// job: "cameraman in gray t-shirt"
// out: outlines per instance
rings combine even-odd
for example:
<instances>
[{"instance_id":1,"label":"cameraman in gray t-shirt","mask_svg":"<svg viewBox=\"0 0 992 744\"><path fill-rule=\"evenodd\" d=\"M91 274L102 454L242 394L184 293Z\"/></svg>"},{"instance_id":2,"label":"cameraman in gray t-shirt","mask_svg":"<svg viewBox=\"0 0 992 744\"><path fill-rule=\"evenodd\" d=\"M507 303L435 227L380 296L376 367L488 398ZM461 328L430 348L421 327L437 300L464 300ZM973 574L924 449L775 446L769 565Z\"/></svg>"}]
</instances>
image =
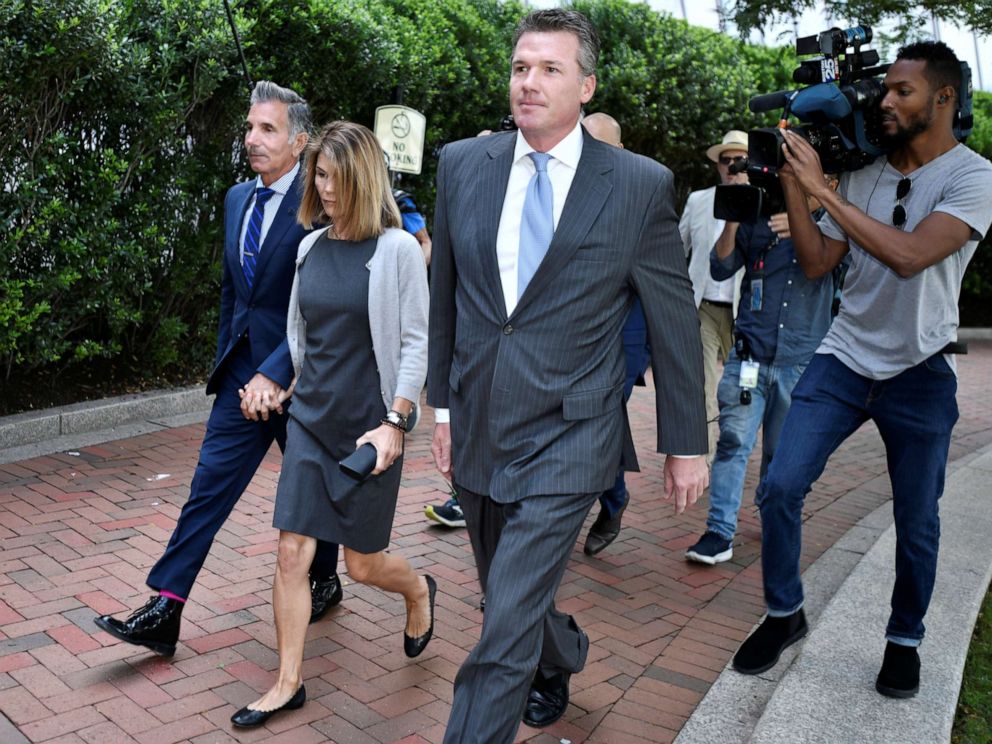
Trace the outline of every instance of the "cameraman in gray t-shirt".
<instances>
[{"instance_id":1,"label":"cameraman in gray t-shirt","mask_svg":"<svg viewBox=\"0 0 992 744\"><path fill-rule=\"evenodd\" d=\"M875 688L884 695L903 698L917 694L920 675L919 646L936 573L939 532L938 500L942 492L951 431L958 416L954 359L940 351L956 338L958 297L965 268L992 220L992 164L955 140L953 125L961 83L960 63L949 48L941 42L922 42L903 47L883 80L887 92L881 103L882 125L890 152L864 169L843 175L837 194L825 186L817 153L804 138L784 130L786 164L780 171L797 259L808 278L830 273L849 252L851 257L840 312L794 391L778 449L756 494L762 520L762 564L767 617L734 656L734 668L746 674L759 674L775 665L783 649L803 637L807 631L799 566L803 500L834 450L867 420L874 420L886 446L897 536L896 569L884 657ZM806 209L806 195L819 199L828 213L817 225Z\"/></svg>"}]
</instances>

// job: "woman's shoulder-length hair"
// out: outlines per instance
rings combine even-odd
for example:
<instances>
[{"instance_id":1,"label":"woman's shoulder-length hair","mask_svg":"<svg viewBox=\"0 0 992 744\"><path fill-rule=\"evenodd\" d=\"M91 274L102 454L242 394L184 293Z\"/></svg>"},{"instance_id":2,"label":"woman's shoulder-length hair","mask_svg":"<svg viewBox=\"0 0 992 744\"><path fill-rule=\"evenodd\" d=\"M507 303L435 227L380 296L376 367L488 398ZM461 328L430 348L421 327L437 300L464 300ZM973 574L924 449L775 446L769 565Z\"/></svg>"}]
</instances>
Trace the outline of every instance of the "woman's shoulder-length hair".
<instances>
[{"instance_id":1,"label":"woman's shoulder-length hair","mask_svg":"<svg viewBox=\"0 0 992 744\"><path fill-rule=\"evenodd\" d=\"M330 177L334 179L337 218L333 221L335 232L342 239L360 241L381 235L388 227L402 227L401 215L393 197L383 152L373 133L362 125L346 121L336 121L328 124L310 141L306 149L306 157L304 189L297 217L298 222L308 229L330 222L321 202L315 181L318 157L323 154L330 163Z\"/></svg>"}]
</instances>

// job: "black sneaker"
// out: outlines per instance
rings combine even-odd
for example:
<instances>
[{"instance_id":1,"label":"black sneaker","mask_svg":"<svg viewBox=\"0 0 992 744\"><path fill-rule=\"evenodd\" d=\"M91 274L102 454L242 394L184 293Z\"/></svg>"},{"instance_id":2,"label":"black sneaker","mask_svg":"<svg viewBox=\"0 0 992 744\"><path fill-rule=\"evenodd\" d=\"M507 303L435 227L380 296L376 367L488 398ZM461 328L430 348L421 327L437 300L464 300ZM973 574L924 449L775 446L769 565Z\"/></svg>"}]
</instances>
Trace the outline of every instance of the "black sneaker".
<instances>
[{"instance_id":1,"label":"black sneaker","mask_svg":"<svg viewBox=\"0 0 992 744\"><path fill-rule=\"evenodd\" d=\"M687 550L685 556L687 560L713 565L730 560L733 555L732 542L713 532L707 531L698 542Z\"/></svg>"},{"instance_id":2,"label":"black sneaker","mask_svg":"<svg viewBox=\"0 0 992 744\"><path fill-rule=\"evenodd\" d=\"M783 617L767 616L760 625L744 642L733 658L733 668L744 674L755 675L771 669L778 661L784 649L796 642L806 635L808 631L804 611L801 607L796 613Z\"/></svg>"},{"instance_id":3,"label":"black sneaker","mask_svg":"<svg viewBox=\"0 0 992 744\"><path fill-rule=\"evenodd\" d=\"M915 696L919 690L920 672L921 664L917 648L896 644L890 641L887 645L884 654L882 666L876 680L876 690L881 694L889 697L905 699Z\"/></svg>"},{"instance_id":4,"label":"black sneaker","mask_svg":"<svg viewBox=\"0 0 992 744\"><path fill-rule=\"evenodd\" d=\"M462 509L458 503L457 499L453 497L442 505L438 506L429 505L425 507L425 515L428 519L453 528L466 526L464 515Z\"/></svg>"}]
</instances>

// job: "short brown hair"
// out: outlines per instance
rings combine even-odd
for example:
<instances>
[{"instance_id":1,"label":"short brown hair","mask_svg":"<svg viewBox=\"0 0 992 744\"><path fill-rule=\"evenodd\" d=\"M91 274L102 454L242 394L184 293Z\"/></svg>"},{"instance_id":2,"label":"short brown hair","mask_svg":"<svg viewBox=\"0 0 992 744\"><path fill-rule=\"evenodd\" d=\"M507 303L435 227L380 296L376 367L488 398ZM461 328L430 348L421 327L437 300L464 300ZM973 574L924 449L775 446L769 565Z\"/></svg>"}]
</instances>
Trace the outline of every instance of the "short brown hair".
<instances>
[{"instance_id":1,"label":"short brown hair","mask_svg":"<svg viewBox=\"0 0 992 744\"><path fill-rule=\"evenodd\" d=\"M596 29L586 16L578 11L560 8L533 11L521 20L516 27L512 38L511 57L521 36L526 33L565 32L574 34L579 42L578 63L582 74L587 77L595 73L600 51L600 40Z\"/></svg>"},{"instance_id":2,"label":"short brown hair","mask_svg":"<svg viewBox=\"0 0 992 744\"><path fill-rule=\"evenodd\" d=\"M328 220L315 185L315 178L318 155L323 154L331 163L333 170L329 175L334 179L338 215L334 225L335 231L342 239L358 241L381 235L388 227L402 227L401 216L392 194L383 152L373 133L362 125L346 121L335 121L325 126L306 148L306 173L304 190L297 216L298 222L310 230L315 223L326 224Z\"/></svg>"}]
</instances>

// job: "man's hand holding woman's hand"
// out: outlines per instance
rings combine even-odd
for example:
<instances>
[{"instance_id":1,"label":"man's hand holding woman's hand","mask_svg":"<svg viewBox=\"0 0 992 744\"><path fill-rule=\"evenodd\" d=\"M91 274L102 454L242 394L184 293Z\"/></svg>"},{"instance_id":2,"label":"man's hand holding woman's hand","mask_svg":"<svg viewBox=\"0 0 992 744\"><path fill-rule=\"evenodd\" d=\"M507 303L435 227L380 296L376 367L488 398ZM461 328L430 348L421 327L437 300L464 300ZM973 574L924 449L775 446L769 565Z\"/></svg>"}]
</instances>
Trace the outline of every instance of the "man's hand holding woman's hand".
<instances>
[{"instance_id":1,"label":"man's hand holding woman's hand","mask_svg":"<svg viewBox=\"0 0 992 744\"><path fill-rule=\"evenodd\" d=\"M260 420L267 421L270 412L274 411L279 414L283 414L283 403L291 397L296 383L295 378L288 389L284 389L277 383L260 373L256 373L254 377L242 388L238 390L241 401L241 412L246 419L256 421Z\"/></svg>"}]
</instances>

